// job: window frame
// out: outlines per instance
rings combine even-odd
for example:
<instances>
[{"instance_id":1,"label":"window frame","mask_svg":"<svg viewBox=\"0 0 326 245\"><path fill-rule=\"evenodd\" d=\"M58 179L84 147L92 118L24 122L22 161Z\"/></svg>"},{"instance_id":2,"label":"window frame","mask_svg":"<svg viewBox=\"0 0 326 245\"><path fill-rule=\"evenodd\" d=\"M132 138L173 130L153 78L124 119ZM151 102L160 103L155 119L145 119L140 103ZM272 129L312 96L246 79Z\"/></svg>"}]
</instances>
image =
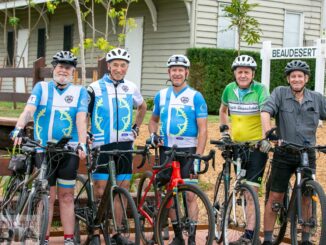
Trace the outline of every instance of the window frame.
<instances>
[{"instance_id":1,"label":"window frame","mask_svg":"<svg viewBox=\"0 0 326 245\"><path fill-rule=\"evenodd\" d=\"M299 26L300 24L299 33L299 42L298 47L304 46L303 45L303 41L304 25L304 13L302 12L295 11L289 10L285 10L284 13L284 17L283 34L283 47L291 47L289 46L285 46L285 42L286 24L286 15L289 14L295 14L300 16L300 21Z\"/></svg>"}]
</instances>

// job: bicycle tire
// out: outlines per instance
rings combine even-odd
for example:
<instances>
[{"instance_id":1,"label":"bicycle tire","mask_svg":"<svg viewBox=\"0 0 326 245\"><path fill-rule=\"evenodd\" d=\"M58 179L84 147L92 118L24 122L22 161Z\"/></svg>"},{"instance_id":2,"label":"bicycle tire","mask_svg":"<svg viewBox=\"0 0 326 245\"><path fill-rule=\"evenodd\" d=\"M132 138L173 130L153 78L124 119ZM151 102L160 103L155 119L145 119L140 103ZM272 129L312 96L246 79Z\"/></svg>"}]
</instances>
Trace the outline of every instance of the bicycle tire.
<instances>
[{"instance_id":1,"label":"bicycle tire","mask_svg":"<svg viewBox=\"0 0 326 245\"><path fill-rule=\"evenodd\" d=\"M8 215L15 216L17 213L19 209L20 203L23 195L22 194L22 186L17 189L17 186L24 180L22 175L16 175L15 176L11 176L7 187L5 191L3 201L2 199L2 204L4 204L11 198L12 198L10 202L5 206L3 211Z\"/></svg>"},{"instance_id":2,"label":"bicycle tire","mask_svg":"<svg viewBox=\"0 0 326 245\"><path fill-rule=\"evenodd\" d=\"M117 230L115 230L114 225L112 212L116 211L111 209L107 212L107 216L105 219L105 223L104 227L108 227L108 234L114 234L119 233L125 240L131 241L135 244L140 244L141 236L140 224L139 219L139 215L134 201L127 189L118 186L113 189L113 197L118 206L122 207L122 218L121 222L115 221L117 225ZM112 245L114 240L111 236ZM125 201L126 204L123 203L123 197Z\"/></svg>"},{"instance_id":3,"label":"bicycle tire","mask_svg":"<svg viewBox=\"0 0 326 245\"><path fill-rule=\"evenodd\" d=\"M305 207L312 207L313 217L308 218L311 224L312 228L312 234L310 234L310 241L314 244L318 244L322 245L326 244L326 212L325 208L326 206L326 198L325 193L323 189L319 183L313 180L307 180L302 186L302 197L306 196L310 196L312 201L311 202L312 205L308 205L311 203L305 203ZM295 213L294 211L292 216L291 214L291 244L300 244L300 239L299 239L302 229L301 225L298 224L297 215L297 208ZM320 210L316 210L316 205L320 204ZM301 206L304 207L304 205ZM317 225L320 224L320 226Z\"/></svg>"},{"instance_id":4,"label":"bicycle tire","mask_svg":"<svg viewBox=\"0 0 326 245\"><path fill-rule=\"evenodd\" d=\"M164 245L164 228L171 225L168 220L169 211L173 205L178 211L181 218L179 224L183 238L187 240L191 233L194 231L195 239L197 243L202 245L206 244L208 245L213 243L215 234L214 231L214 216L211 203L205 193L198 188L197 186L188 184L182 184L177 186L177 192L172 191L168 192L163 201L158 212L157 221L155 227L155 232L156 240L159 245ZM181 208L188 209L187 205L184 205L184 195L189 195L190 192L197 196L197 200L198 210L197 221L192 217L187 217L185 216L187 212L185 210L181 210ZM200 232L200 237L195 235ZM196 212L188 212L193 215ZM199 240L201 236L205 239ZM197 228L197 233L196 231L192 228ZM175 202L180 201L179 205Z\"/></svg>"},{"instance_id":5,"label":"bicycle tire","mask_svg":"<svg viewBox=\"0 0 326 245\"><path fill-rule=\"evenodd\" d=\"M283 199L282 205L283 205L277 213L276 221L274 227L273 232L273 236L272 241L273 245L278 245L282 242L288 227L287 225L288 221L287 218L288 210L290 199L290 192L291 188L290 183L286 192ZM266 184L265 199L265 208L267 203L271 186L271 181L269 177L268 180Z\"/></svg>"},{"instance_id":6,"label":"bicycle tire","mask_svg":"<svg viewBox=\"0 0 326 245\"><path fill-rule=\"evenodd\" d=\"M222 230L223 224L224 211L225 201L226 203L225 196L226 188L225 183L222 172L220 172L216 180L214 194L213 203L213 207L215 222L215 239L217 243L221 243L223 239L223 228Z\"/></svg>"},{"instance_id":7,"label":"bicycle tire","mask_svg":"<svg viewBox=\"0 0 326 245\"><path fill-rule=\"evenodd\" d=\"M259 205L258 196L251 186L247 184L241 184L235 188L235 200L233 200L233 193L230 194L226 208L226 211L224 215L223 226L223 244L229 244L230 241L234 242L241 238L245 234L246 230L253 230L252 238L247 240L252 244L258 244L259 237L260 221L260 209ZM247 224L248 224L246 211L244 211L247 205L246 195L250 195L253 202L253 209L255 213L255 218L251 219L255 223L251 225L254 228L249 228ZM238 216L240 214L243 212L242 216ZM237 217L234 216L237 215Z\"/></svg>"},{"instance_id":8,"label":"bicycle tire","mask_svg":"<svg viewBox=\"0 0 326 245\"><path fill-rule=\"evenodd\" d=\"M90 213L87 211L91 210L91 195L90 191L89 182L83 175L78 174L76 178L75 192L74 197L74 206L75 216L74 233L74 237L75 241L79 244L83 244L83 242L81 236L81 231L88 231L87 226L87 218L86 216ZM79 217L85 218L86 222L86 223L82 222Z\"/></svg>"},{"instance_id":9,"label":"bicycle tire","mask_svg":"<svg viewBox=\"0 0 326 245\"><path fill-rule=\"evenodd\" d=\"M148 196L147 195L141 208L140 205L141 200L144 194L144 189L148 187L149 182L153 176L153 172L147 171L143 173L138 185L137 194L137 207L138 211L142 208L143 210L147 212L152 219L154 218L155 204L156 206L155 198L152 198ZM143 215L139 212L140 226L141 233L141 239L142 241L145 245L153 243L155 239L154 234L154 228ZM154 187L153 184L152 187ZM154 219L153 222L155 222Z\"/></svg>"},{"instance_id":10,"label":"bicycle tire","mask_svg":"<svg viewBox=\"0 0 326 245\"><path fill-rule=\"evenodd\" d=\"M35 193L37 194L32 197L31 203L32 207L31 208L31 217L29 225L27 228L27 234L23 239L24 244L28 244L26 240L32 239L33 241L37 240L37 244L43 244L45 240L47 230L48 226L49 216L49 201L48 194L42 193ZM25 230L25 235L26 233L26 228Z\"/></svg>"}]
</instances>

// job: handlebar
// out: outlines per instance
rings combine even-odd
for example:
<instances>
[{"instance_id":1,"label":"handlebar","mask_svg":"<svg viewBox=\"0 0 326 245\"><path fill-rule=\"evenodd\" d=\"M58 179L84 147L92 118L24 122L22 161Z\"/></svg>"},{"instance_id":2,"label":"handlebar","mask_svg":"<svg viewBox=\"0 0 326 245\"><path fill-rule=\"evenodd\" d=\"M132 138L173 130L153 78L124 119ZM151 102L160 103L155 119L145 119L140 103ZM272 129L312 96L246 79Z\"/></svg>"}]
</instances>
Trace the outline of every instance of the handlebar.
<instances>
[{"instance_id":1,"label":"handlebar","mask_svg":"<svg viewBox=\"0 0 326 245\"><path fill-rule=\"evenodd\" d=\"M323 153L326 153L326 146L318 145L316 146L302 145L291 142L290 142L283 140L281 141L281 145L275 147L282 148L287 148L295 150L293 151L298 151L298 152L302 151L315 150L319 151Z\"/></svg>"},{"instance_id":2,"label":"handlebar","mask_svg":"<svg viewBox=\"0 0 326 245\"><path fill-rule=\"evenodd\" d=\"M162 169L175 158L178 157L189 159L198 159L204 161L205 165L205 167L203 171L200 171L196 173L198 174L202 174L208 171L208 161L212 159L213 161L212 165L215 167L215 151L213 150L210 151L208 155L204 155L204 156L187 152L177 152L177 146L175 145L173 145L171 149L167 151L165 151L165 154L167 157L164 163L160 165L156 166L153 166L153 169Z\"/></svg>"}]
</instances>

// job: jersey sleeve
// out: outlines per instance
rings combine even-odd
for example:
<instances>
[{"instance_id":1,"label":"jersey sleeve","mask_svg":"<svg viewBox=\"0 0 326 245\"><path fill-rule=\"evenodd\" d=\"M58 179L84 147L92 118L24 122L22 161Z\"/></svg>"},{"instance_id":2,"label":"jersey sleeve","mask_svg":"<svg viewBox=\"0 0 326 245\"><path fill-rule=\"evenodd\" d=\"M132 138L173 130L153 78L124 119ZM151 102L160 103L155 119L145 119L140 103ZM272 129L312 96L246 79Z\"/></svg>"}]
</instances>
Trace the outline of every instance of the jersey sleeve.
<instances>
[{"instance_id":1,"label":"jersey sleeve","mask_svg":"<svg viewBox=\"0 0 326 245\"><path fill-rule=\"evenodd\" d=\"M86 88L82 87L81 86L79 99L78 103L78 107L77 112L87 112L88 110L88 96Z\"/></svg>"},{"instance_id":2,"label":"jersey sleeve","mask_svg":"<svg viewBox=\"0 0 326 245\"><path fill-rule=\"evenodd\" d=\"M42 94L42 87L40 82L38 83L36 83L27 102L27 104L36 106L36 108L39 104L41 100Z\"/></svg>"},{"instance_id":3,"label":"jersey sleeve","mask_svg":"<svg viewBox=\"0 0 326 245\"><path fill-rule=\"evenodd\" d=\"M268 99L269 97L269 93L266 87L263 85L260 92L258 100L260 110L261 110L263 106Z\"/></svg>"},{"instance_id":4,"label":"jersey sleeve","mask_svg":"<svg viewBox=\"0 0 326 245\"><path fill-rule=\"evenodd\" d=\"M87 87L88 97L88 112L91 116L92 115L95 101L95 93L92 87L93 86L89 86Z\"/></svg>"},{"instance_id":5,"label":"jersey sleeve","mask_svg":"<svg viewBox=\"0 0 326 245\"><path fill-rule=\"evenodd\" d=\"M136 107L140 106L143 102L144 100L137 86L135 86L134 91L133 98L133 102Z\"/></svg>"},{"instance_id":6,"label":"jersey sleeve","mask_svg":"<svg viewBox=\"0 0 326 245\"><path fill-rule=\"evenodd\" d=\"M207 118L208 115L207 106L206 102L204 98L200 92L197 92L194 98L194 102L196 115L196 118Z\"/></svg>"},{"instance_id":7,"label":"jersey sleeve","mask_svg":"<svg viewBox=\"0 0 326 245\"><path fill-rule=\"evenodd\" d=\"M152 115L157 116L161 115L160 114L160 93L158 92L155 96L154 98L153 109Z\"/></svg>"},{"instance_id":8,"label":"jersey sleeve","mask_svg":"<svg viewBox=\"0 0 326 245\"><path fill-rule=\"evenodd\" d=\"M228 98L228 91L227 93L228 87L226 87L223 92L222 95L221 99L221 103L222 103L226 106L228 106L228 101L229 103Z\"/></svg>"}]
</instances>

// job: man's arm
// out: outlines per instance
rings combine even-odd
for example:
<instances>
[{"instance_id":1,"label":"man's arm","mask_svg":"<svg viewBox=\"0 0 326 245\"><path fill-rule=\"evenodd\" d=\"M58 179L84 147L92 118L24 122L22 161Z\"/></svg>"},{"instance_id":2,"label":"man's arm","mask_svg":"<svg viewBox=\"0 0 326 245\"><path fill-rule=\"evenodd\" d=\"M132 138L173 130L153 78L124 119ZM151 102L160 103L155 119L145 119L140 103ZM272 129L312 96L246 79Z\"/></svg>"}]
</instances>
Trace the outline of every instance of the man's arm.
<instances>
[{"instance_id":1,"label":"man's arm","mask_svg":"<svg viewBox=\"0 0 326 245\"><path fill-rule=\"evenodd\" d=\"M159 121L160 117L158 116L152 115L149 121L149 125L148 126L149 132L150 134L155 133L157 133L159 126Z\"/></svg>"},{"instance_id":2,"label":"man's arm","mask_svg":"<svg viewBox=\"0 0 326 245\"><path fill-rule=\"evenodd\" d=\"M229 124L228 113L228 107L226 105L222 104L221 105L219 111L220 125L227 125Z\"/></svg>"},{"instance_id":3,"label":"man's arm","mask_svg":"<svg viewBox=\"0 0 326 245\"><path fill-rule=\"evenodd\" d=\"M143 101L143 102L139 107L138 105L137 110L135 118L135 124L138 126L136 127L140 127L142 123L146 113L147 107L147 105L145 101Z\"/></svg>"},{"instance_id":4,"label":"man's arm","mask_svg":"<svg viewBox=\"0 0 326 245\"><path fill-rule=\"evenodd\" d=\"M202 155L204 152L206 144L207 138L207 118L197 118L198 134L198 141L196 153Z\"/></svg>"},{"instance_id":5,"label":"man's arm","mask_svg":"<svg viewBox=\"0 0 326 245\"><path fill-rule=\"evenodd\" d=\"M21 114L16 124L16 128L24 128L27 124L27 123L33 119L33 116L36 110L36 107L33 105L29 105L29 104L25 106L24 110Z\"/></svg>"},{"instance_id":6,"label":"man's arm","mask_svg":"<svg viewBox=\"0 0 326 245\"><path fill-rule=\"evenodd\" d=\"M271 115L267 112L263 111L262 113L261 111L261 120L263 132L263 137L265 137L266 132L267 132L272 128L271 125Z\"/></svg>"},{"instance_id":7,"label":"man's arm","mask_svg":"<svg viewBox=\"0 0 326 245\"><path fill-rule=\"evenodd\" d=\"M79 143L81 143L85 146L86 145L87 131L87 113L85 112L78 112L76 116L76 124L77 128L78 138ZM86 157L86 151L84 151L78 150L79 155L80 159L85 159Z\"/></svg>"}]
</instances>

